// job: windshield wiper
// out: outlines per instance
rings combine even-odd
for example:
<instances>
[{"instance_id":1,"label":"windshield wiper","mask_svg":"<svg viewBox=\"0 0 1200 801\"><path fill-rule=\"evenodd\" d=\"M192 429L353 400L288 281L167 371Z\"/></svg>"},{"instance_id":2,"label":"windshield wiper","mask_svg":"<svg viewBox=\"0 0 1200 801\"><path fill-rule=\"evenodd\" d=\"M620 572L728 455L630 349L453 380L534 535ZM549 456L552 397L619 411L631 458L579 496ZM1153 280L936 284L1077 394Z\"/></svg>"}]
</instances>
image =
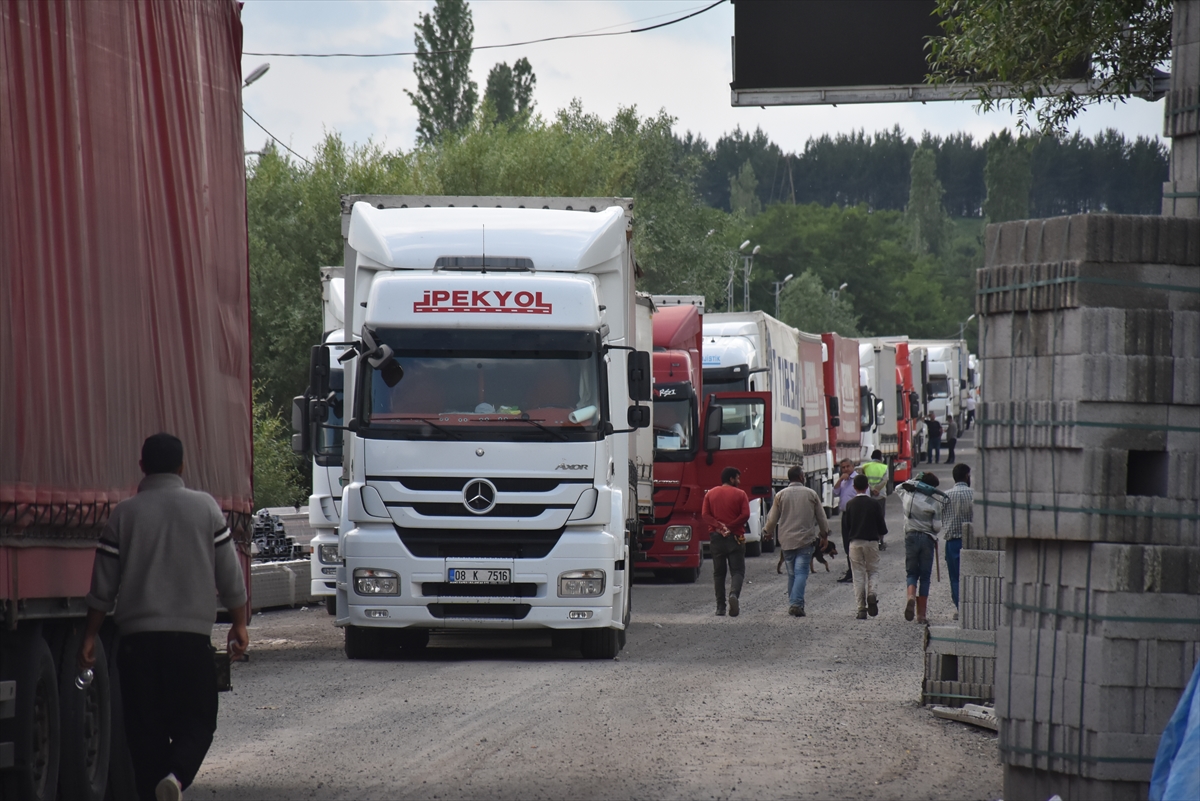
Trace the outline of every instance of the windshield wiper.
<instances>
[{"instance_id":1,"label":"windshield wiper","mask_svg":"<svg viewBox=\"0 0 1200 801\"><path fill-rule=\"evenodd\" d=\"M498 417L497 421L525 422L537 427L543 431L556 437L562 441L568 441L568 438L561 433L553 430L544 426L539 422L530 418L526 415L519 417Z\"/></svg>"},{"instance_id":2,"label":"windshield wiper","mask_svg":"<svg viewBox=\"0 0 1200 801\"><path fill-rule=\"evenodd\" d=\"M446 435L448 437L457 440L461 440L461 437L448 429L434 422L427 417L413 416L404 416L391 419L408 420L414 420L423 422Z\"/></svg>"}]
</instances>

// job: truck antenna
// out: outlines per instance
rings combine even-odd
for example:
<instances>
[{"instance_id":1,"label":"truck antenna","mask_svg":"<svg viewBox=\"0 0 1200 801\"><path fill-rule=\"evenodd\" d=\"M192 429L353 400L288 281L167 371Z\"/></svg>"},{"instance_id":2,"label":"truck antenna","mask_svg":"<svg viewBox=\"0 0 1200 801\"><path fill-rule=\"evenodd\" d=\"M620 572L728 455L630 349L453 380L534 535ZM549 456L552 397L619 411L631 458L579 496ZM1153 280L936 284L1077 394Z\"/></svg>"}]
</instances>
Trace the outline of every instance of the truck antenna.
<instances>
[{"instance_id":1,"label":"truck antenna","mask_svg":"<svg viewBox=\"0 0 1200 801\"><path fill-rule=\"evenodd\" d=\"M486 274L486 225L484 224L480 227L482 228L481 249L481 274Z\"/></svg>"}]
</instances>

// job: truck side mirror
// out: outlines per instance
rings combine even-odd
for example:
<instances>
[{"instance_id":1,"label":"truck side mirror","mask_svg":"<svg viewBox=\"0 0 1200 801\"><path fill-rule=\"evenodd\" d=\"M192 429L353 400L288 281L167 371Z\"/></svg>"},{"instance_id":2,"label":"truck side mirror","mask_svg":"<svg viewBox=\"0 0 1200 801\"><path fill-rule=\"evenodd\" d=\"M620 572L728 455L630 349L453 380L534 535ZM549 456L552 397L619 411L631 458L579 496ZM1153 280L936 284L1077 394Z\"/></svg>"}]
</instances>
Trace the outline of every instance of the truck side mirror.
<instances>
[{"instance_id":1,"label":"truck side mirror","mask_svg":"<svg viewBox=\"0 0 1200 801\"><path fill-rule=\"evenodd\" d=\"M919 399L915 391L909 393L910 415L911 418L915 419L920 417L920 410Z\"/></svg>"},{"instance_id":2,"label":"truck side mirror","mask_svg":"<svg viewBox=\"0 0 1200 801\"><path fill-rule=\"evenodd\" d=\"M710 452L721 451L721 441L720 436L723 423L723 407L716 405L710 405L705 420L705 449Z\"/></svg>"},{"instance_id":3,"label":"truck side mirror","mask_svg":"<svg viewBox=\"0 0 1200 801\"><path fill-rule=\"evenodd\" d=\"M331 393L330 380L330 352L328 346L319 345L312 348L310 354L309 388L306 396L308 400L307 421L310 425L314 423L324 423L328 418L329 412L328 399Z\"/></svg>"},{"instance_id":4,"label":"truck side mirror","mask_svg":"<svg viewBox=\"0 0 1200 801\"><path fill-rule=\"evenodd\" d=\"M627 419L628 426L632 429L637 429L649 427L651 423L651 409L647 406L633 406L628 408Z\"/></svg>"},{"instance_id":5,"label":"truck side mirror","mask_svg":"<svg viewBox=\"0 0 1200 801\"><path fill-rule=\"evenodd\" d=\"M650 353L645 351L631 351L628 362L628 376L629 398L637 402L651 400L652 381L651 360Z\"/></svg>"},{"instance_id":6,"label":"truck side mirror","mask_svg":"<svg viewBox=\"0 0 1200 801\"><path fill-rule=\"evenodd\" d=\"M307 396L301 395L293 398L292 417L291 421L293 432L291 443L293 452L299 455L309 455L311 451L310 423L308 413L309 409Z\"/></svg>"}]
</instances>

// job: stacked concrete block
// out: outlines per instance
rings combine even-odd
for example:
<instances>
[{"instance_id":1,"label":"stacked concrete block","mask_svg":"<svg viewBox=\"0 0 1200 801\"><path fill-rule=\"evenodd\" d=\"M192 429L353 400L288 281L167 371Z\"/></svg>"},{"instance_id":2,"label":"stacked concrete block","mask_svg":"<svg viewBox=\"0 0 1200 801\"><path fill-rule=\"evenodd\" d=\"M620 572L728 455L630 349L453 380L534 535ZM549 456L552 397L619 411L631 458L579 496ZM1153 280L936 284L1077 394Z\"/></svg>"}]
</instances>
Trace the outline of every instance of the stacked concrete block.
<instances>
[{"instance_id":1,"label":"stacked concrete block","mask_svg":"<svg viewBox=\"0 0 1200 801\"><path fill-rule=\"evenodd\" d=\"M301 560L259 563L251 564L251 606L254 611L265 609L306 605L316 600L311 596L310 567L310 560Z\"/></svg>"},{"instance_id":2,"label":"stacked concrete block","mask_svg":"<svg viewBox=\"0 0 1200 801\"><path fill-rule=\"evenodd\" d=\"M923 687L923 703L959 707L968 703L985 704L993 701L996 665L995 650L995 633L1000 621L1002 568L1002 551L981 549L982 539L975 534L977 528L968 523L964 527L964 545L969 546L960 552L959 626L931 627L925 640L925 673Z\"/></svg>"},{"instance_id":3,"label":"stacked concrete block","mask_svg":"<svg viewBox=\"0 0 1200 801\"><path fill-rule=\"evenodd\" d=\"M1200 219L1090 215L988 226L986 266L977 274L983 384L975 524L981 538L1005 540L1004 561L998 573L1003 599L996 633L995 690L1006 798L1144 798L1158 741L1200 654Z\"/></svg>"}]
</instances>

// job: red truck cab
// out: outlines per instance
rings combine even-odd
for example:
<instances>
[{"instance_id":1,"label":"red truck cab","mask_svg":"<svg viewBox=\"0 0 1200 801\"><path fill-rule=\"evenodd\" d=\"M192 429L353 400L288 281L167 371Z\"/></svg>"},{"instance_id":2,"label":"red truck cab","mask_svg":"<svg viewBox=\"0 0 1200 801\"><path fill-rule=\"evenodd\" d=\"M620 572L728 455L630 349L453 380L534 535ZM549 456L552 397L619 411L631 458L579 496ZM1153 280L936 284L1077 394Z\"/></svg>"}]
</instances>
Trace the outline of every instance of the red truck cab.
<instances>
[{"instance_id":1,"label":"red truck cab","mask_svg":"<svg viewBox=\"0 0 1200 801\"><path fill-rule=\"evenodd\" d=\"M893 469L893 481L898 484L908 480L913 476L918 457L914 452L914 424L919 412L914 405L916 398L913 385L912 369L909 357L909 347L907 342L896 342L896 373L898 450Z\"/></svg>"},{"instance_id":2,"label":"red truck cab","mask_svg":"<svg viewBox=\"0 0 1200 801\"><path fill-rule=\"evenodd\" d=\"M705 491L719 484L721 471L730 464L742 470L742 487L752 499L770 496L771 445L769 393L753 392L704 393L701 368L702 330L700 309L691 305L661 307L653 317L654 345L654 493L653 516L643 527L640 544L645 556L635 567L654 570L656 575L694 583L700 573L708 529L700 518Z\"/></svg>"}]
</instances>

